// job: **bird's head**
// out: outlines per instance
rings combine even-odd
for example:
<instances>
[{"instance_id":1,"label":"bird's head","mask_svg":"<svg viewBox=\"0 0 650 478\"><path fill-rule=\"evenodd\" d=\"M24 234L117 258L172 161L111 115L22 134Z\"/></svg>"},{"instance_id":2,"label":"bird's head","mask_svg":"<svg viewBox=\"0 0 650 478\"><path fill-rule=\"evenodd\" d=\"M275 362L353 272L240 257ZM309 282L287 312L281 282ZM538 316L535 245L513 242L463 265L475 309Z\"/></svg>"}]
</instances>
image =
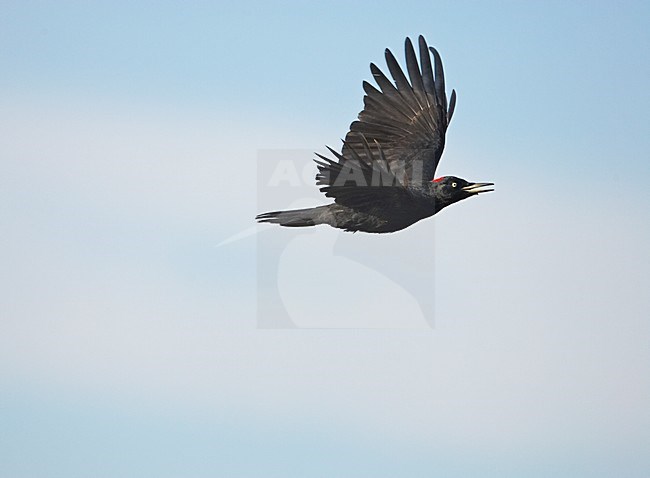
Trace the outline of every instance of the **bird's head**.
<instances>
[{"instance_id":1,"label":"bird's head","mask_svg":"<svg viewBox=\"0 0 650 478\"><path fill-rule=\"evenodd\" d=\"M469 182L464 179L452 176L446 176L435 179L431 182L431 188L434 195L441 208L477 194L487 192L493 191L493 183L473 183Z\"/></svg>"}]
</instances>

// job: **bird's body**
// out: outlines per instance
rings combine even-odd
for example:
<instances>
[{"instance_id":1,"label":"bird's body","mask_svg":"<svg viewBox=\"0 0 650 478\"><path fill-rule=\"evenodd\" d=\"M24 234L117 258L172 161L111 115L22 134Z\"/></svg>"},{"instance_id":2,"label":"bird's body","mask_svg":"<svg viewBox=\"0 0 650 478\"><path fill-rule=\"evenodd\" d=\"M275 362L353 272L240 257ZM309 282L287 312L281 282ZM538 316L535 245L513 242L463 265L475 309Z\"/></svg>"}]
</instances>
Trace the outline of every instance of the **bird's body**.
<instances>
[{"instance_id":1,"label":"bird's body","mask_svg":"<svg viewBox=\"0 0 650 478\"><path fill-rule=\"evenodd\" d=\"M427 47L424 37L419 36L420 61L419 65L410 39L406 38L406 64L410 82L406 77L390 50L386 50L386 59L394 84L372 63L371 70L380 90L364 81L364 109L359 115L359 119L351 124L340 153L328 148L337 161L319 155L317 181L321 191L336 201L332 204L306 209L270 212L256 216L260 222L268 222L290 227L299 227L325 224L348 231L380 233L394 232L405 228L420 220L435 214L448 205L479 193L490 191L491 183L473 183L451 176L434 179L435 171L443 151L446 131L454 110L456 96L453 90L448 106L445 91L443 68L440 57L435 49ZM432 66L430 52L435 62Z\"/></svg>"},{"instance_id":2,"label":"bird's body","mask_svg":"<svg viewBox=\"0 0 650 478\"><path fill-rule=\"evenodd\" d=\"M483 183L476 184L468 183L462 179L449 176L437 182L431 182L420 187L412 186L404 188L404 197L400 200L372 203L354 208L336 203L312 208L284 211L277 211L259 215L257 219L263 222L275 223L289 227L299 227L325 224L348 231L354 232L358 231L376 233L396 232L435 214L445 207L457 201L453 197L459 184L477 188L487 185ZM465 191L466 197L478 193ZM450 186L454 183L458 186Z\"/></svg>"},{"instance_id":3,"label":"bird's body","mask_svg":"<svg viewBox=\"0 0 650 478\"><path fill-rule=\"evenodd\" d=\"M290 227L310 226L320 224L325 224L348 231L354 232L358 231L379 233L394 232L405 228L417 221L436 214L424 200L417 208L415 202L408 204L408 210L402 210L405 204L398 204L393 208L386 210L376 207L363 210L351 208L337 203L305 209L267 213L268 216L260 215L259 219L265 222L276 223Z\"/></svg>"}]
</instances>

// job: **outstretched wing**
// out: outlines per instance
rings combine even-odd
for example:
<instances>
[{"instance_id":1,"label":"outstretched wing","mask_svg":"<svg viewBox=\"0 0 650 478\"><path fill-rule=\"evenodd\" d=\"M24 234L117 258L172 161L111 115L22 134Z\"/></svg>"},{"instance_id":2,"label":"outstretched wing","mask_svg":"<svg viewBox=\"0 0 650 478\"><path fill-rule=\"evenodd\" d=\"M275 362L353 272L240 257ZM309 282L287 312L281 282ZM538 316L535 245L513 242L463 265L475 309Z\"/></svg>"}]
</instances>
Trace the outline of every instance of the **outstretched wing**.
<instances>
[{"instance_id":1,"label":"outstretched wing","mask_svg":"<svg viewBox=\"0 0 650 478\"><path fill-rule=\"evenodd\" d=\"M394 83L389 80L376 65L371 63L370 68L379 89L364 81L364 109L360 113L357 120L352 123L346 136L340 161L352 160L352 150L362 150L366 139L375 155L380 145L390 169L398 169L405 172L404 183L432 181L443 151L446 131L454 110L456 95L453 90L448 104L445 91L445 82L441 58L435 49L427 46L424 36L419 36L419 65L411 41L408 37L405 43L407 78L390 50L385 51L386 62Z\"/></svg>"}]
</instances>

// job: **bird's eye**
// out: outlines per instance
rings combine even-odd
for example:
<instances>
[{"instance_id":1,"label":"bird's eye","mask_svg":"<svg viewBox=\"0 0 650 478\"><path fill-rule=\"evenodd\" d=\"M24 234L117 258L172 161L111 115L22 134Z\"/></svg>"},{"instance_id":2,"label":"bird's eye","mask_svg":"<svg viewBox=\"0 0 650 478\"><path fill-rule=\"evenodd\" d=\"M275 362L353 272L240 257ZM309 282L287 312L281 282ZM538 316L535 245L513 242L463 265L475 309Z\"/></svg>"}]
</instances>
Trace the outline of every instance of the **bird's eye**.
<instances>
[{"instance_id":1,"label":"bird's eye","mask_svg":"<svg viewBox=\"0 0 650 478\"><path fill-rule=\"evenodd\" d=\"M457 188L457 183L456 182L452 182L451 186L455 188L456 186Z\"/></svg>"}]
</instances>

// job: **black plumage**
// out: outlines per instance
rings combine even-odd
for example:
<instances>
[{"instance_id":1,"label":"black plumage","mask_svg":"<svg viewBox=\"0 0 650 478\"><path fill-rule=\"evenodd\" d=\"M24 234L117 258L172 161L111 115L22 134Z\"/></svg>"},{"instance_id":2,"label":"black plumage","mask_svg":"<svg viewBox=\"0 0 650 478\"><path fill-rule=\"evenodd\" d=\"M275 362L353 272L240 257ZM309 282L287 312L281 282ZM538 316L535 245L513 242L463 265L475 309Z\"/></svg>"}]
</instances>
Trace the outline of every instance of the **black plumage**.
<instances>
[{"instance_id":1,"label":"black plumage","mask_svg":"<svg viewBox=\"0 0 650 478\"><path fill-rule=\"evenodd\" d=\"M316 179L321 191L335 200L333 204L300 210L270 212L256 216L258 220L293 227L325 224L346 230L380 233L400 230L422 219L433 215L450 204L482 192L492 191L492 183L474 183L452 176L433 179L444 148L446 131L453 114L457 96L453 90L448 104L445 89L444 73L440 55L420 36L418 41L420 60L419 64L411 40L407 38L405 44L406 68L408 79L390 50L386 49L385 58L393 82L374 64L370 63L370 69L379 89L364 81L364 107L346 135L340 153L328 147L335 160L317 154L318 173Z\"/></svg>"}]
</instances>

